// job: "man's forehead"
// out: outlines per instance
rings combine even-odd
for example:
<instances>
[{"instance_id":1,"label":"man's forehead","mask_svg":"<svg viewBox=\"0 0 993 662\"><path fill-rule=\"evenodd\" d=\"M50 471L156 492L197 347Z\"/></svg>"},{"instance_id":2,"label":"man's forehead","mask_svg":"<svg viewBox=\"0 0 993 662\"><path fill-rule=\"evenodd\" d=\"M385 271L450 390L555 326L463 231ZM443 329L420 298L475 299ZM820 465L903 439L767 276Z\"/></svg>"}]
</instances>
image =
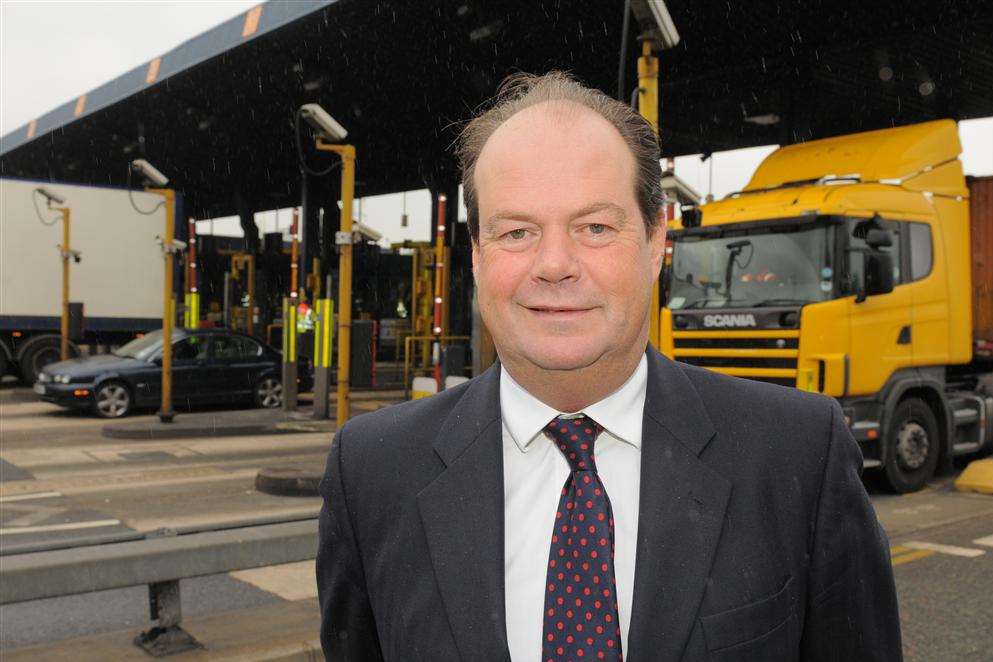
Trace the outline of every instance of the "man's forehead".
<instances>
[{"instance_id":1,"label":"man's forehead","mask_svg":"<svg viewBox=\"0 0 993 662\"><path fill-rule=\"evenodd\" d=\"M519 112L494 131L485 144L476 163L473 183L481 195L494 184L505 190L513 185L560 177L595 176L613 178L619 176L625 179L634 176L635 163L633 155L616 128L593 111L573 103L546 102Z\"/></svg>"},{"instance_id":2,"label":"man's forehead","mask_svg":"<svg viewBox=\"0 0 993 662\"><path fill-rule=\"evenodd\" d=\"M558 101L546 101L524 109L513 115L497 128L485 143L478 160L483 161L488 152L500 152L502 147L519 148L551 137L566 134L577 134L588 141L598 138L612 142L623 142L619 133L607 120L590 109L574 102Z\"/></svg>"}]
</instances>

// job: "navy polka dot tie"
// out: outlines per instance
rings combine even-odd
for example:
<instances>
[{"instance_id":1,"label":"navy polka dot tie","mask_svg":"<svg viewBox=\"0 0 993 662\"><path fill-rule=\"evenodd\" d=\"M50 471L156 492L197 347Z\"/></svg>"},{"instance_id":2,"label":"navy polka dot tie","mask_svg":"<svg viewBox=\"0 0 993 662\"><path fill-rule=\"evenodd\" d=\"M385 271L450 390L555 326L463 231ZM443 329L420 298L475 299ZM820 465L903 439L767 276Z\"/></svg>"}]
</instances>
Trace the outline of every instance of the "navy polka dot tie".
<instances>
[{"instance_id":1,"label":"navy polka dot tie","mask_svg":"<svg viewBox=\"0 0 993 662\"><path fill-rule=\"evenodd\" d=\"M558 416L543 431L553 441L569 462L571 472L562 490L551 539L545 596L542 660L548 662L591 660L622 661L622 656L614 568L614 524L610 502L597 472L594 457L594 442L603 428L587 416L573 417Z\"/></svg>"}]
</instances>

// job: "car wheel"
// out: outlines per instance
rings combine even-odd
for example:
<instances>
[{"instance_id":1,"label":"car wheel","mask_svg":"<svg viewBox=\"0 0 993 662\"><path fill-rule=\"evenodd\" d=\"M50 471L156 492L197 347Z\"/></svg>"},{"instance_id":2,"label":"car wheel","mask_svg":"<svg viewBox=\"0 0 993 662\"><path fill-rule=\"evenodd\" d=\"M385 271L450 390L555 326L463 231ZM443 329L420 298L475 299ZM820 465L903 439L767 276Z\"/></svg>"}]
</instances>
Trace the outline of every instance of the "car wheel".
<instances>
[{"instance_id":1,"label":"car wheel","mask_svg":"<svg viewBox=\"0 0 993 662\"><path fill-rule=\"evenodd\" d=\"M894 492L901 493L915 492L923 488L933 475L938 461L940 440L936 418L927 403L917 398L909 398L899 403L894 412L888 431L884 472L887 484Z\"/></svg>"},{"instance_id":2,"label":"car wheel","mask_svg":"<svg viewBox=\"0 0 993 662\"><path fill-rule=\"evenodd\" d=\"M270 375L262 378L256 386L254 395L256 406L262 408L277 408L282 406L283 402L283 389L280 378Z\"/></svg>"},{"instance_id":3,"label":"car wheel","mask_svg":"<svg viewBox=\"0 0 993 662\"><path fill-rule=\"evenodd\" d=\"M94 410L100 416L106 418L120 418L129 414L133 407L133 399L129 388L120 381L111 381L103 384L98 387L95 394Z\"/></svg>"}]
</instances>

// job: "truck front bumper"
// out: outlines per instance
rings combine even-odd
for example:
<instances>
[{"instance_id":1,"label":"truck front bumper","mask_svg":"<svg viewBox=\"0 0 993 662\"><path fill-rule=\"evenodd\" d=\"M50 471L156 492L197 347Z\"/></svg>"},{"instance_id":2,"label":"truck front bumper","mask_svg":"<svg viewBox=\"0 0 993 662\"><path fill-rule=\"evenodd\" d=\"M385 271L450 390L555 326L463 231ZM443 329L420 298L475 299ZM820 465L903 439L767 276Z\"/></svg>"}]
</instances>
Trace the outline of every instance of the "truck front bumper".
<instances>
[{"instance_id":1,"label":"truck front bumper","mask_svg":"<svg viewBox=\"0 0 993 662\"><path fill-rule=\"evenodd\" d=\"M882 404L872 401L841 398L839 402L845 415L846 422L863 455L863 467L872 468L881 466L883 461L883 445L881 421L882 415Z\"/></svg>"}]
</instances>

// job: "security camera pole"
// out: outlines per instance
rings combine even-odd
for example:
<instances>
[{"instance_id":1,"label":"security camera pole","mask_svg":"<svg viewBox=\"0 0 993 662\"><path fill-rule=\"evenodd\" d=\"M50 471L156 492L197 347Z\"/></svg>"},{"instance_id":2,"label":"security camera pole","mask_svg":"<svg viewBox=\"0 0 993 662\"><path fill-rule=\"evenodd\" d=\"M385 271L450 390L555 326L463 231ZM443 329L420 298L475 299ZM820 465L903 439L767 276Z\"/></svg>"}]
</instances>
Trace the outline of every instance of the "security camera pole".
<instances>
[{"instance_id":1,"label":"security camera pole","mask_svg":"<svg viewBox=\"0 0 993 662\"><path fill-rule=\"evenodd\" d=\"M162 246L164 262L163 311L163 340L161 394L161 405L158 415L162 423L172 423L175 416L172 405L172 339L175 311L175 304L173 296L173 281L174 253L183 249L174 243L175 227L175 191L165 187L169 180L165 176L147 161L143 159L137 159L131 163L131 172L138 172L151 186L144 190L162 196L165 209L165 230L162 239ZM154 213L155 209L150 212L145 212L135 207L140 213L147 214Z\"/></svg>"},{"instance_id":2,"label":"security camera pole","mask_svg":"<svg viewBox=\"0 0 993 662\"><path fill-rule=\"evenodd\" d=\"M641 31L642 53L638 61L639 86L638 92L639 113L649 122L657 136L659 135L659 59L653 54L655 50L664 50L672 48L679 43L680 37L663 0L631 0L631 10L639 24ZM658 348L660 337L660 287L657 279L652 289L649 342Z\"/></svg>"},{"instance_id":3,"label":"security camera pole","mask_svg":"<svg viewBox=\"0 0 993 662\"><path fill-rule=\"evenodd\" d=\"M165 201L165 234L163 240L164 268L163 307L163 353L161 405L158 415L162 423L171 423L175 419L172 404L172 344L171 340L173 331L175 304L173 296L173 276L175 247L173 243L174 233L175 193L172 189L162 188L147 188L148 192L162 195Z\"/></svg>"},{"instance_id":4,"label":"security camera pole","mask_svg":"<svg viewBox=\"0 0 993 662\"><path fill-rule=\"evenodd\" d=\"M69 338L70 258L79 259L79 252L71 250L70 241L70 209L66 206L53 206L64 204L64 200L60 197L43 188L39 187L34 191L47 199L47 209L61 213L63 232L63 245L59 246L62 264L62 294L60 359L64 361L69 359Z\"/></svg>"},{"instance_id":5,"label":"security camera pole","mask_svg":"<svg viewBox=\"0 0 993 662\"><path fill-rule=\"evenodd\" d=\"M338 154L342 161L342 206L340 219L340 231L336 233L335 240L340 249L339 260L338 361L336 423L339 428L348 420L350 407L350 338L352 295L352 213L354 190L354 178L356 153L354 145L329 144L318 138L316 148Z\"/></svg>"},{"instance_id":6,"label":"security camera pole","mask_svg":"<svg viewBox=\"0 0 993 662\"><path fill-rule=\"evenodd\" d=\"M342 162L341 190L342 202L339 230L334 240L340 249L339 258L338 366L337 387L336 422L339 429L348 420L350 407L349 394L352 287L352 212L353 205L356 151L352 144L340 144L347 136L348 132L333 118L317 104L311 103L301 107L298 112L317 132L316 149L337 154ZM315 391L315 399L324 396ZM300 163L304 165L302 154Z\"/></svg>"}]
</instances>

